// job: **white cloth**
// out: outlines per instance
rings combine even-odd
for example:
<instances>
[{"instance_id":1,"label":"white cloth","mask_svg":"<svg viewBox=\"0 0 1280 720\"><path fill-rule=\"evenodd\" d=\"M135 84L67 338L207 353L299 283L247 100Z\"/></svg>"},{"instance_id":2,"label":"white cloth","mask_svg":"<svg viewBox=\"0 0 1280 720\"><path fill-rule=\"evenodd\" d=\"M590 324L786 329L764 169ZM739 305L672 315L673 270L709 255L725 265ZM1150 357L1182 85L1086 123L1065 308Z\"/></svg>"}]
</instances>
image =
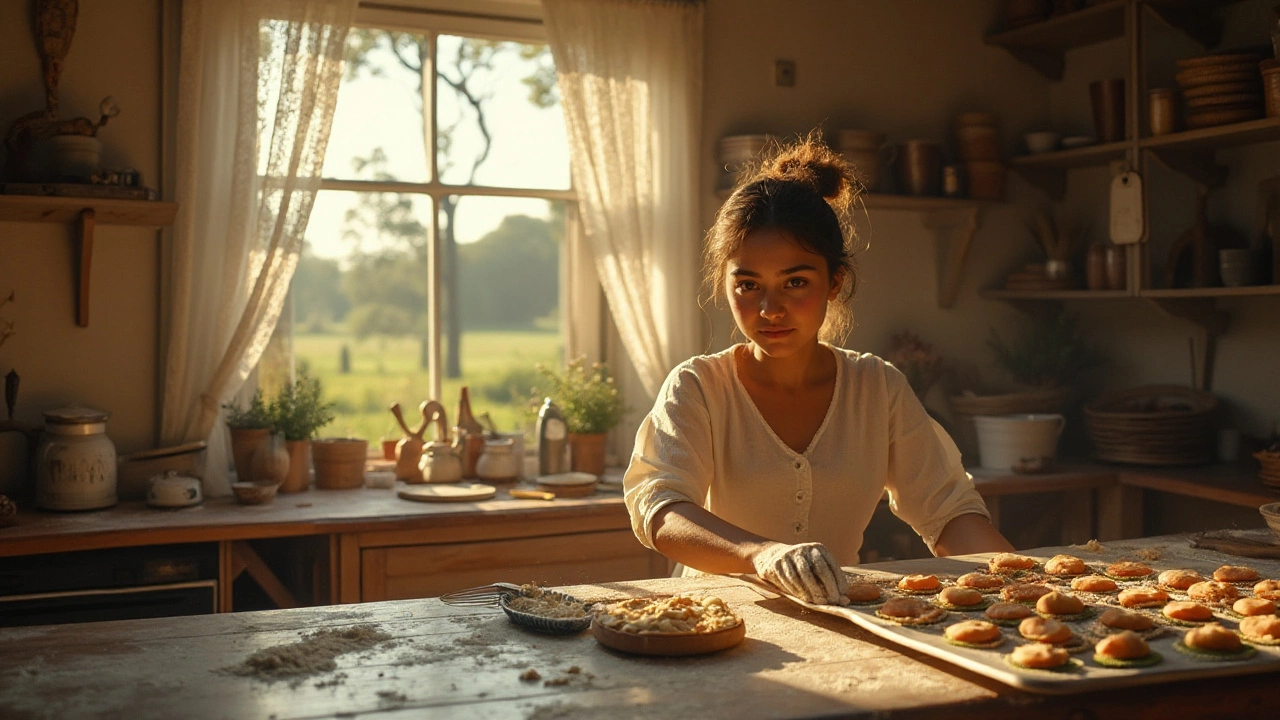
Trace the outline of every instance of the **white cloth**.
<instances>
[{"instance_id":1,"label":"white cloth","mask_svg":"<svg viewBox=\"0 0 1280 720\"><path fill-rule=\"evenodd\" d=\"M651 402L668 370L700 349L702 340L697 298L701 227L699 174L703 49L703 3L656 2L650 0L543 0L544 21L556 68L583 228L594 260L594 267L625 349L644 387L643 397L623 396L628 405L643 407ZM571 327L586 327L593 319L574 310L585 305L570 300L568 310ZM569 289L580 288L579 276L569 278ZM570 256L571 273L583 266ZM577 347L573 350L593 354L591 347Z\"/></svg>"},{"instance_id":2,"label":"white cloth","mask_svg":"<svg viewBox=\"0 0 1280 720\"><path fill-rule=\"evenodd\" d=\"M737 345L715 355L694 357L672 370L651 410L639 429L631 461L624 477L625 499L634 532L644 545L653 548L652 521L655 513L671 502L695 502L727 522L769 539L789 544L817 541L827 546L842 565L857 565L864 531L884 491L888 491L892 511L916 530L931 549L948 521L968 512L990 517L951 439L926 413L901 372L876 356L827 346L837 357L835 389L827 415L804 453L792 451L769 427L738 378L734 355L746 347Z\"/></svg>"},{"instance_id":3,"label":"white cloth","mask_svg":"<svg viewBox=\"0 0 1280 720\"><path fill-rule=\"evenodd\" d=\"M204 492L209 496L229 495L226 431L218 422L221 406L236 393L260 358L281 313L316 194L341 78L347 35L355 14L357 0L185 0L182 7L182 30L178 93L175 197L179 205L167 261L163 320L166 342L161 420L162 445L209 440Z\"/></svg>"}]
</instances>

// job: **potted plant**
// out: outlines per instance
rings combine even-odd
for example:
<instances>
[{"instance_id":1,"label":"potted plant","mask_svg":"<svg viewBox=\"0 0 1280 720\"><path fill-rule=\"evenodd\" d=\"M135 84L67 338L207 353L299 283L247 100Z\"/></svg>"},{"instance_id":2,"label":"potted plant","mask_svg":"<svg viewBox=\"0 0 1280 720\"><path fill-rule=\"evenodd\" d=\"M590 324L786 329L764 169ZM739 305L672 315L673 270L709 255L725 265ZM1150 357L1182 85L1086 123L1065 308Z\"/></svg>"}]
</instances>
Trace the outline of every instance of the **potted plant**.
<instances>
[{"instance_id":1,"label":"potted plant","mask_svg":"<svg viewBox=\"0 0 1280 720\"><path fill-rule=\"evenodd\" d=\"M951 397L952 408L960 418L967 436L963 439L971 450L974 430L973 417L1036 413L1066 413L1076 397L1078 383L1086 372L1101 363L1102 356L1079 335L1074 318L1060 311L1030 323L1008 341L993 329L987 345L996 364L1016 382L1016 391L994 394L982 394L966 391Z\"/></svg>"},{"instance_id":2,"label":"potted plant","mask_svg":"<svg viewBox=\"0 0 1280 720\"><path fill-rule=\"evenodd\" d=\"M309 482L309 473L313 439L319 429L334 420L333 402L323 402L319 379L310 378L303 368L292 383L286 383L273 398L270 407L270 414L276 429L284 435L290 459L289 475L279 489L284 492L299 492L307 489Z\"/></svg>"},{"instance_id":3,"label":"potted plant","mask_svg":"<svg viewBox=\"0 0 1280 720\"><path fill-rule=\"evenodd\" d=\"M225 420L230 432L234 468L238 479L247 480L251 473L251 463L255 452L260 448L265 446L274 427L274 421L271 409L268 405L261 390L256 390L247 407L242 407L237 403L229 403L222 405L226 413Z\"/></svg>"},{"instance_id":4,"label":"potted plant","mask_svg":"<svg viewBox=\"0 0 1280 720\"><path fill-rule=\"evenodd\" d=\"M534 397L550 397L563 413L568 428L572 470L600 475L604 474L606 433L619 423L625 412L625 407L606 365L602 363L593 363L588 369L585 357L581 356L570 361L562 374L540 365L537 370L550 382L550 387L543 393L533 390Z\"/></svg>"}]
</instances>

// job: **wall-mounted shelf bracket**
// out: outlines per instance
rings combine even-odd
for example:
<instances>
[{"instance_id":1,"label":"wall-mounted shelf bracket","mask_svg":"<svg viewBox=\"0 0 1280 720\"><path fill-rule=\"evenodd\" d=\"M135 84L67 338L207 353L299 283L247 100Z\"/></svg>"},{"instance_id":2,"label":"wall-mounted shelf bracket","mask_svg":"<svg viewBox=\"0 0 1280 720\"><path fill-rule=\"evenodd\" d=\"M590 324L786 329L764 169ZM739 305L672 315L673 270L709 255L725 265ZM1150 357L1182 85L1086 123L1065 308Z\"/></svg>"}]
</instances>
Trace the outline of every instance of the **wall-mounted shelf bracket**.
<instances>
[{"instance_id":1,"label":"wall-mounted shelf bracket","mask_svg":"<svg viewBox=\"0 0 1280 720\"><path fill-rule=\"evenodd\" d=\"M76 299L76 322L79 327L87 327L89 323L89 311L91 268L94 245L95 213L94 208L86 208L80 211L76 225L76 250L77 258Z\"/></svg>"},{"instance_id":2,"label":"wall-mounted shelf bracket","mask_svg":"<svg viewBox=\"0 0 1280 720\"><path fill-rule=\"evenodd\" d=\"M962 277L964 264L975 234L980 225L982 207L978 204L966 207L927 210L924 214L923 221L926 228L933 232L937 254L938 281L937 296L938 306L945 309L954 306Z\"/></svg>"},{"instance_id":3,"label":"wall-mounted shelf bracket","mask_svg":"<svg viewBox=\"0 0 1280 720\"><path fill-rule=\"evenodd\" d=\"M1030 66L1046 78L1053 81L1058 81L1063 78L1065 67L1065 51L1055 49L1045 49L1030 47L1008 46L1004 48L1016 59Z\"/></svg>"},{"instance_id":4,"label":"wall-mounted shelf bracket","mask_svg":"<svg viewBox=\"0 0 1280 720\"><path fill-rule=\"evenodd\" d=\"M1042 191L1054 202L1061 201L1065 196L1067 176L1066 168L1052 167L1034 167L1014 165L1012 169L1026 181Z\"/></svg>"},{"instance_id":5,"label":"wall-mounted shelf bracket","mask_svg":"<svg viewBox=\"0 0 1280 720\"><path fill-rule=\"evenodd\" d=\"M1182 174L1206 189L1215 189L1223 187L1229 174L1229 169L1225 166L1216 163L1212 150L1181 150L1169 148L1150 148L1151 152L1161 163L1171 170Z\"/></svg>"},{"instance_id":6,"label":"wall-mounted shelf bracket","mask_svg":"<svg viewBox=\"0 0 1280 720\"><path fill-rule=\"evenodd\" d=\"M1210 3L1197 6L1187 6L1184 0L1147 0L1146 5L1158 17L1169 26L1180 31L1206 49L1216 46L1221 39L1223 26L1222 22L1214 12Z\"/></svg>"},{"instance_id":7,"label":"wall-mounted shelf bracket","mask_svg":"<svg viewBox=\"0 0 1280 720\"><path fill-rule=\"evenodd\" d=\"M1197 326L1199 337L1194 347L1195 375L1195 384L1198 389L1205 391L1211 390L1213 365L1217 337L1227 330L1230 317L1228 313L1217 309L1213 298L1147 298L1151 303L1170 316L1188 321Z\"/></svg>"}]
</instances>

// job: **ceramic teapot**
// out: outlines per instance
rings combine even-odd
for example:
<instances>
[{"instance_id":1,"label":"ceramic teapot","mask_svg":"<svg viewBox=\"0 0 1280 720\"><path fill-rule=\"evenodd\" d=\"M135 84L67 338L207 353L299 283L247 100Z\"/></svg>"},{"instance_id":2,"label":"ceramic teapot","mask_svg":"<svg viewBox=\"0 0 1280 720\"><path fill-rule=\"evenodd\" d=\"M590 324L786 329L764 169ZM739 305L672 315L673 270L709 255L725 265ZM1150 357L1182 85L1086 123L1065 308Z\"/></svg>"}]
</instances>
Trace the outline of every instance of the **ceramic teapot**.
<instances>
[{"instance_id":1,"label":"ceramic teapot","mask_svg":"<svg viewBox=\"0 0 1280 720\"><path fill-rule=\"evenodd\" d=\"M449 483L456 482L462 479L463 469L461 460L449 442L435 441L426 445L426 452L419 462L420 481L428 483Z\"/></svg>"}]
</instances>

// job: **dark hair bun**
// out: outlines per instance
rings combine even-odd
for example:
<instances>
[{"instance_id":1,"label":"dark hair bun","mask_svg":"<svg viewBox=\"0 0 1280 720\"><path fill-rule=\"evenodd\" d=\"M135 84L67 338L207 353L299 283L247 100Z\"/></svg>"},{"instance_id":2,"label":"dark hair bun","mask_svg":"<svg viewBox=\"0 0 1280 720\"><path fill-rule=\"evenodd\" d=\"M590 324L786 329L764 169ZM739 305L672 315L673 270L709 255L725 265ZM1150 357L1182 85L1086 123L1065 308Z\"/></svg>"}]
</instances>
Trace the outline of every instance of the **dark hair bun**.
<instances>
[{"instance_id":1,"label":"dark hair bun","mask_svg":"<svg viewBox=\"0 0 1280 720\"><path fill-rule=\"evenodd\" d=\"M821 142L820 138L812 136L780 148L775 156L763 162L758 178L801 183L811 188L823 198L836 199L851 189L853 180L850 166L844 159Z\"/></svg>"}]
</instances>

